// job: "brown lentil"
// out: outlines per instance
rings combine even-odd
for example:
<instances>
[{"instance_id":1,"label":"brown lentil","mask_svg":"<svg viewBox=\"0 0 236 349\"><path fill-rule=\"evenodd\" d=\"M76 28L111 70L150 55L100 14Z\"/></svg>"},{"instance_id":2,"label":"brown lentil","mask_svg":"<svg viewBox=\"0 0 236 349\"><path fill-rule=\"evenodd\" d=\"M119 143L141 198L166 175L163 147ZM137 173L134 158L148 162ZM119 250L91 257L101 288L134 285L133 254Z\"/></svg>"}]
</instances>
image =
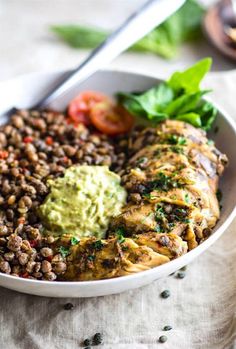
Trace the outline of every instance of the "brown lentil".
<instances>
[{"instance_id":1,"label":"brown lentil","mask_svg":"<svg viewBox=\"0 0 236 349\"><path fill-rule=\"evenodd\" d=\"M53 271L58 275L59 275L66 271L66 263L64 262L57 262L59 263L55 263L53 267Z\"/></svg>"},{"instance_id":2,"label":"brown lentil","mask_svg":"<svg viewBox=\"0 0 236 349\"><path fill-rule=\"evenodd\" d=\"M126 160L126 153L124 149L129 144L127 140L120 136L115 142L105 135L95 134L93 129L88 129L80 123L77 128L68 124L64 114L51 111L38 111L18 110L11 118L7 124L0 127L0 205L2 213L0 217L0 272L32 279L42 279L52 281L56 280L58 275L63 274L67 268L66 261L62 256L51 247L55 240L53 236L43 236L41 232L43 228L36 211L48 194L47 179L61 176L67 167L75 164L108 165L113 170L121 169Z\"/></svg>"},{"instance_id":3,"label":"brown lentil","mask_svg":"<svg viewBox=\"0 0 236 349\"><path fill-rule=\"evenodd\" d=\"M4 261L0 262L0 270L5 273L8 274L10 274L11 270L11 269L10 265L8 261Z\"/></svg>"},{"instance_id":4,"label":"brown lentil","mask_svg":"<svg viewBox=\"0 0 236 349\"><path fill-rule=\"evenodd\" d=\"M18 259L20 264L22 265L26 265L28 261L29 257L27 253L21 253L21 254Z\"/></svg>"},{"instance_id":5,"label":"brown lentil","mask_svg":"<svg viewBox=\"0 0 236 349\"><path fill-rule=\"evenodd\" d=\"M43 260L42 263L41 269L43 273L48 273L52 271L52 266L50 262L46 260Z\"/></svg>"}]
</instances>

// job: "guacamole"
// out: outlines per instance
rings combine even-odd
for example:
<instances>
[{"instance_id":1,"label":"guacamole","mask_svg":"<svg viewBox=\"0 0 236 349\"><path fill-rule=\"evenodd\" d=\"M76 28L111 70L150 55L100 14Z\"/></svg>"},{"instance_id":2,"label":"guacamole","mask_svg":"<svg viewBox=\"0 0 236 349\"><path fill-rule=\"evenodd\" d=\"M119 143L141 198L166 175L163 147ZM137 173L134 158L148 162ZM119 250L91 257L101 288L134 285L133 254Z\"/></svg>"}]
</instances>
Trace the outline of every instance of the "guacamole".
<instances>
[{"instance_id":1,"label":"guacamole","mask_svg":"<svg viewBox=\"0 0 236 349\"><path fill-rule=\"evenodd\" d=\"M39 209L39 214L48 231L56 235L67 234L71 234L77 237L83 237L94 236L99 238L103 238L110 222L111 218L118 215L121 211L122 206L125 204L127 194L125 190L120 184L120 176L109 170L107 166L72 166L66 170L63 177L56 178L54 181L50 179L47 183L50 188L50 192Z\"/></svg>"}]
</instances>

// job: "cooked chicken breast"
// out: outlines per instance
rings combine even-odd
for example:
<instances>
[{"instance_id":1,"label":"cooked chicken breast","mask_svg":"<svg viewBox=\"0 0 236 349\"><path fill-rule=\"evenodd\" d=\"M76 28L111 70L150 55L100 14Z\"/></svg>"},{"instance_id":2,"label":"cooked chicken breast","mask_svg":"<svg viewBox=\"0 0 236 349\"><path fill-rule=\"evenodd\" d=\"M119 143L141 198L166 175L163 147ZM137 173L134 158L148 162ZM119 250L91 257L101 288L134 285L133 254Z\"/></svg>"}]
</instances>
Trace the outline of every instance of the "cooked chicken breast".
<instances>
[{"instance_id":1,"label":"cooked chicken breast","mask_svg":"<svg viewBox=\"0 0 236 349\"><path fill-rule=\"evenodd\" d=\"M61 279L72 280L91 280L109 278L132 274L141 271L146 270L165 263L171 259L166 255L162 254L143 244L137 244L133 239L127 238L121 243L117 238L113 238L106 240L98 240L91 238L83 238L78 245L71 247L70 255L67 259L67 270Z\"/></svg>"},{"instance_id":2,"label":"cooked chicken breast","mask_svg":"<svg viewBox=\"0 0 236 349\"><path fill-rule=\"evenodd\" d=\"M154 267L165 263L187 252L187 244L180 238L176 235L172 234L156 234L152 233L141 234L132 238L122 238L122 240L116 237L105 240L99 240L95 238L83 238L76 246L71 246L69 236L57 241L55 247L63 242L64 248L69 249L69 255L67 258L67 269L65 273L61 278L68 280L89 280L109 278L136 273L143 270L147 270Z\"/></svg>"},{"instance_id":3,"label":"cooked chicken breast","mask_svg":"<svg viewBox=\"0 0 236 349\"><path fill-rule=\"evenodd\" d=\"M192 249L208 237L212 229L216 224L220 214L219 205L216 195L219 177L222 173L227 162L227 157L219 152L215 147L213 143L208 141L205 132L181 121L166 120L155 129L146 129L131 136L128 143L130 156L126 169L122 173L122 182L129 194L127 203L123 208L121 214L113 219L110 225L106 240L98 240L94 238L82 238L78 244L71 246L69 237L65 237L56 242L55 249L59 243L65 245L69 250L67 261L68 268L62 278L68 280L91 280L108 278L131 274L160 265L180 256Z\"/></svg>"},{"instance_id":4,"label":"cooked chicken breast","mask_svg":"<svg viewBox=\"0 0 236 349\"><path fill-rule=\"evenodd\" d=\"M154 132L149 129L140 134L140 140L138 137L131 143L136 150L128 162L126 172L123 176L123 182L130 195L130 200L120 215L113 220L112 225L113 230L118 227L123 227L129 235L150 231L174 233L182 237L188 244L189 249L194 248L209 235L209 231L215 226L220 214L218 201L216 195L219 177L222 173L228 159L216 149L213 143L207 140L205 132L181 121L168 120L160 125ZM152 145L144 146L145 132L152 133Z\"/></svg>"}]
</instances>

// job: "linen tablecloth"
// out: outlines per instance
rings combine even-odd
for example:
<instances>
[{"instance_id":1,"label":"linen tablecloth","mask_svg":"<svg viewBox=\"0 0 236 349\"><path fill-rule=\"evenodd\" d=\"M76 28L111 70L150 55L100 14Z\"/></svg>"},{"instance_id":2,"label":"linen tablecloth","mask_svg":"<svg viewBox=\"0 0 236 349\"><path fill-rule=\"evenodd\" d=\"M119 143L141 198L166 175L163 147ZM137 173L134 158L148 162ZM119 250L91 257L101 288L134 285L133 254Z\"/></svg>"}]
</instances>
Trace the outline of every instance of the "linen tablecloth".
<instances>
[{"instance_id":1,"label":"linen tablecloth","mask_svg":"<svg viewBox=\"0 0 236 349\"><path fill-rule=\"evenodd\" d=\"M145 287L121 294L98 298L82 299L53 299L26 295L0 288L0 349L78 349L82 340L91 336L96 332L102 332L104 336L104 345L97 348L110 349L232 349L236 348L236 257L235 220L219 241L213 245L209 250L193 262L187 269L185 278L181 280L171 276L153 283ZM104 19L106 24L119 22L124 12L131 11L137 3L120 0L115 1L101 0L49 0L0 0L0 21L1 25L0 38L1 51L0 62L0 79L35 70L55 69L73 66L85 56L85 52L78 52L48 38L47 25L58 22L74 22L89 18L88 14L91 7L97 15L90 18L91 23ZM130 69L145 73L151 73L157 76L167 76L169 72L187 65L205 55L215 56L214 70L232 69L234 65L222 58L205 43L199 46L184 48L180 57L171 62L166 62L154 56L139 56L131 54L124 54L113 63L112 67ZM214 88L213 98L236 119L235 97L236 93L236 71L226 73L215 73L209 76L207 86ZM160 293L168 288L172 295L166 299L160 298ZM74 309L70 311L63 310L63 305L68 302L74 303ZM160 335L167 335L168 341L163 344L157 343ZM170 325L174 328L168 332L162 332L164 325ZM108 13L112 8L115 15L104 17L104 9Z\"/></svg>"}]
</instances>

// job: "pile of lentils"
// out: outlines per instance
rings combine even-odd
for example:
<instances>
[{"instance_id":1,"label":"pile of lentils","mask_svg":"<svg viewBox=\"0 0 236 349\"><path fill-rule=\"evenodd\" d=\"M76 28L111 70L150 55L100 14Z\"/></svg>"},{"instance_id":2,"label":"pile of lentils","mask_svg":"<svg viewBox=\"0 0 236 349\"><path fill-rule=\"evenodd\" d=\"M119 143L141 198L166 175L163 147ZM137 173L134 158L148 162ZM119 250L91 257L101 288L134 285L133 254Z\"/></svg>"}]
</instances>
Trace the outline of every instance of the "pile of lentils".
<instances>
[{"instance_id":1,"label":"pile of lentils","mask_svg":"<svg viewBox=\"0 0 236 349\"><path fill-rule=\"evenodd\" d=\"M89 165L106 165L118 173L122 168L126 159L126 155L122 150L126 144L126 140L121 137L110 139L105 134L98 134L95 130L89 129L82 125L75 127L69 124L65 114L52 111L39 111L17 110L6 125L0 126L0 266L0 271L4 273L25 278L55 281L66 269L66 259L59 253L54 251L50 246L55 241L53 236L42 236L43 227L37 215L37 210L44 200L48 193L47 180L63 175L65 169L74 164Z\"/></svg>"}]
</instances>

